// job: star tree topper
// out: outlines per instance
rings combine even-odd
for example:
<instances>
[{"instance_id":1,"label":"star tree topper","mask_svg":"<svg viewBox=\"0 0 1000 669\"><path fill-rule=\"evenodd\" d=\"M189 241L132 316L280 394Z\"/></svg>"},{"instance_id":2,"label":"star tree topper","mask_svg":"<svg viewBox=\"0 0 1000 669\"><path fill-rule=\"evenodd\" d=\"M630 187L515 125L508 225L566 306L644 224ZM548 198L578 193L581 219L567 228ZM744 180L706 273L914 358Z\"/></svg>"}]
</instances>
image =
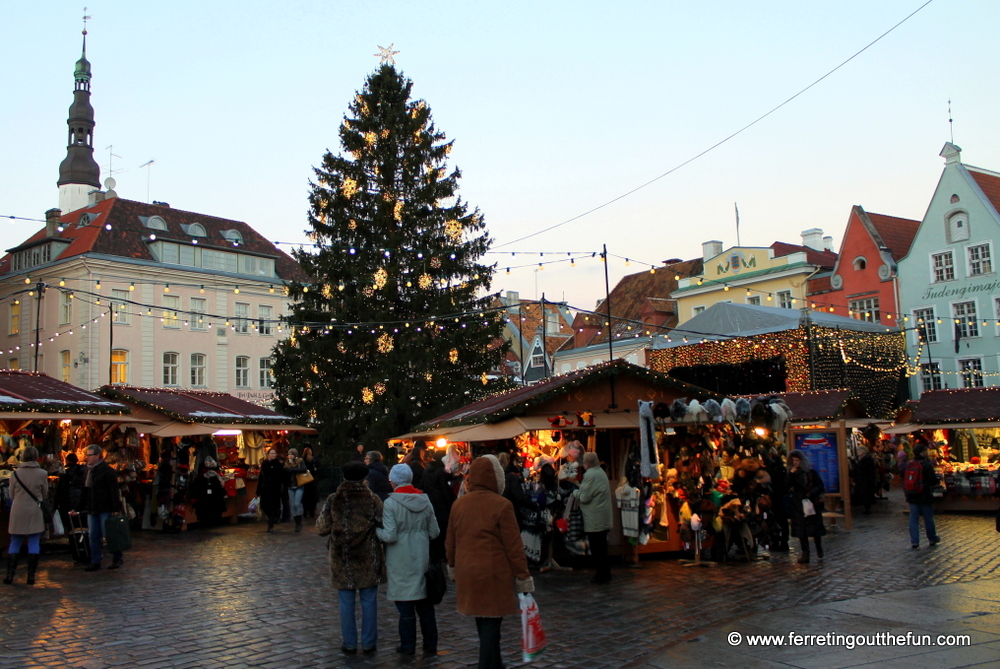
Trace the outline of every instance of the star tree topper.
<instances>
[{"instance_id":1,"label":"star tree topper","mask_svg":"<svg viewBox=\"0 0 1000 669\"><path fill-rule=\"evenodd\" d=\"M395 64L394 57L393 56L401 52L393 50L394 42L387 49L379 45L377 47L380 53L372 54L380 59L380 64Z\"/></svg>"}]
</instances>

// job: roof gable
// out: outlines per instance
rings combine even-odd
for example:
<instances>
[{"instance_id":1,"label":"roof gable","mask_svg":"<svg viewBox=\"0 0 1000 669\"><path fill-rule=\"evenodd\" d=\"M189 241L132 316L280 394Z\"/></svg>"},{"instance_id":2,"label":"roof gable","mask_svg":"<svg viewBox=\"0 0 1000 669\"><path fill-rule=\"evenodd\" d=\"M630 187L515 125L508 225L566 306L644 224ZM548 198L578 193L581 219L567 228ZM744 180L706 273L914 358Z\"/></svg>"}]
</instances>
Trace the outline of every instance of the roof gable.
<instances>
[{"instance_id":1,"label":"roof gable","mask_svg":"<svg viewBox=\"0 0 1000 669\"><path fill-rule=\"evenodd\" d=\"M260 424L291 424L293 419L262 407L221 392L122 386L102 386L99 392L106 397L133 402L140 406L160 412L176 420L186 422L230 424L237 423Z\"/></svg>"}]
</instances>

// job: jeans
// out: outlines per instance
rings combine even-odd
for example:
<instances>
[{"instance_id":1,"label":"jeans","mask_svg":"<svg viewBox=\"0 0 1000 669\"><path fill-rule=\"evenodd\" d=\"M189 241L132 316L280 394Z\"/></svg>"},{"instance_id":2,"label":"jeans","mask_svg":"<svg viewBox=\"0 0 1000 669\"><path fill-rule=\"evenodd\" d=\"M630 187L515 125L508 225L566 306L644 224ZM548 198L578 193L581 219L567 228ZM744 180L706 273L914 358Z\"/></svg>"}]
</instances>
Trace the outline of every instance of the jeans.
<instances>
[{"instance_id":1,"label":"jeans","mask_svg":"<svg viewBox=\"0 0 1000 669\"><path fill-rule=\"evenodd\" d=\"M102 557L102 541L104 537L104 525L108 518L112 517L111 511L99 514L88 514L88 526L90 537L90 543L92 555L91 560L92 564L100 564ZM119 562L122 558L122 552L113 552L113 559Z\"/></svg>"},{"instance_id":2,"label":"jeans","mask_svg":"<svg viewBox=\"0 0 1000 669\"><path fill-rule=\"evenodd\" d=\"M909 529L912 546L919 546L919 517L923 516L926 534L928 541L932 544L938 543L939 539L937 534L933 516L933 508L932 504L922 504L909 503Z\"/></svg>"},{"instance_id":3,"label":"jeans","mask_svg":"<svg viewBox=\"0 0 1000 669\"><path fill-rule=\"evenodd\" d=\"M302 516L304 512L302 503L304 492L304 487L290 487L288 490L289 505L291 509L291 514L293 517Z\"/></svg>"},{"instance_id":4,"label":"jeans","mask_svg":"<svg viewBox=\"0 0 1000 669\"><path fill-rule=\"evenodd\" d=\"M359 590L338 590L341 629L344 647L350 649L356 649L358 644L357 631L355 620L355 592L359 593L360 597L362 614L362 649L375 649L378 634L377 619L377 585Z\"/></svg>"},{"instance_id":5,"label":"jeans","mask_svg":"<svg viewBox=\"0 0 1000 669\"><path fill-rule=\"evenodd\" d=\"M417 616L419 616L421 633L423 638L423 646L425 650L436 651L438 639L435 611L434 607L425 600L415 601L395 601L400 616L399 627L400 647L405 650L411 651L416 649L416 628Z\"/></svg>"},{"instance_id":6,"label":"jeans","mask_svg":"<svg viewBox=\"0 0 1000 669\"><path fill-rule=\"evenodd\" d=\"M11 535L8 551L8 556L14 556L20 553L23 542L26 537L29 555L36 555L40 554L40 538L42 533L35 533L27 535Z\"/></svg>"},{"instance_id":7,"label":"jeans","mask_svg":"<svg viewBox=\"0 0 1000 669\"><path fill-rule=\"evenodd\" d=\"M608 530L599 532L588 532L587 535L596 570L595 581L601 583L609 582L611 578L610 564L608 554Z\"/></svg>"},{"instance_id":8,"label":"jeans","mask_svg":"<svg viewBox=\"0 0 1000 669\"><path fill-rule=\"evenodd\" d=\"M480 643L478 669L503 669L503 665L500 648L502 618L475 617Z\"/></svg>"}]
</instances>

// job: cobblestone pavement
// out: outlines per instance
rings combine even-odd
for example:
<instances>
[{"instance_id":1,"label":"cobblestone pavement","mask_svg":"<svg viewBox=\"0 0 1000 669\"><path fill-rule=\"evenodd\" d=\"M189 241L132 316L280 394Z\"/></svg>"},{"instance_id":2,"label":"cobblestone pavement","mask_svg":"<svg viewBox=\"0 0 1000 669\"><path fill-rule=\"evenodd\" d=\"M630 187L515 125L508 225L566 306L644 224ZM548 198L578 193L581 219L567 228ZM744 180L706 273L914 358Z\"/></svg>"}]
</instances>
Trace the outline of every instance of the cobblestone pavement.
<instances>
[{"instance_id":1,"label":"cobblestone pavement","mask_svg":"<svg viewBox=\"0 0 1000 669\"><path fill-rule=\"evenodd\" d=\"M173 535L140 532L122 570L87 573L70 563L68 551L43 554L38 586L25 586L23 565L14 586L0 586L0 668L27 667L228 667L431 667L446 669L475 665L477 642L474 621L456 614L452 592L438 608L441 656L405 659L393 652L397 642L395 607L380 595L379 651L372 656L341 656L336 594L330 586L324 541L310 528L297 535L284 523L275 534L264 534L262 525L251 523ZM684 568L676 560L647 559L636 569L616 567L611 585L592 587L589 572L535 574L537 596L550 646L530 667L650 667L659 653L710 628L738 619L766 626L768 612L878 594L1000 577L1000 536L994 531L992 515L938 515L941 546L911 551L902 501L896 491L893 502L881 502L873 515L858 517L851 532L833 528L825 539L826 559L808 566L796 565L797 553L777 554L769 561L726 564L713 568ZM520 665L518 619L508 618L503 627L506 664ZM709 651L692 643L692 653Z\"/></svg>"}]
</instances>

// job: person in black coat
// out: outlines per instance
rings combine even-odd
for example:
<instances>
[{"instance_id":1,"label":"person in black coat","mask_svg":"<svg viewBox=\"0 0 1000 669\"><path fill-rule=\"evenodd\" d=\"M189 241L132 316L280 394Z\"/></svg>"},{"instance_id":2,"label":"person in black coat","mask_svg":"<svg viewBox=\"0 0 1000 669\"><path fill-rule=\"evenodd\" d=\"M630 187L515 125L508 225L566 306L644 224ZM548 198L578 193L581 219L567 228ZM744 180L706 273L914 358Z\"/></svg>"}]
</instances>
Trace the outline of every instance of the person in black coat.
<instances>
[{"instance_id":1,"label":"person in black coat","mask_svg":"<svg viewBox=\"0 0 1000 669\"><path fill-rule=\"evenodd\" d=\"M389 480L389 473L387 468L383 462L381 453L377 451L369 451L365 457L365 463L368 467L368 474L366 479L370 490L378 496L380 500L384 502L394 489Z\"/></svg>"},{"instance_id":2,"label":"person in black coat","mask_svg":"<svg viewBox=\"0 0 1000 669\"><path fill-rule=\"evenodd\" d=\"M792 535L800 539L802 554L798 562L802 564L808 564L810 559L809 538L814 538L817 555L821 560L824 556L821 538L826 532L822 516L824 509L823 496L825 492L825 487L819 475L812 469L806 456L800 450L794 450L789 453L788 464L787 488L792 498L791 510L792 514ZM804 503L805 499L812 503L813 513L806 516Z\"/></svg>"},{"instance_id":3,"label":"person in black coat","mask_svg":"<svg viewBox=\"0 0 1000 669\"><path fill-rule=\"evenodd\" d=\"M928 448L925 443L921 443L914 447L914 460L907 467L919 465L921 470L921 489L917 491L906 490L906 472L904 472L904 491L906 500L909 506L909 529L911 541L911 547L915 549L919 548L919 519L923 516L926 536L931 547L935 546L941 541L937 534L933 514L933 489L938 483L937 476L933 464L928 456Z\"/></svg>"},{"instance_id":4,"label":"person in black coat","mask_svg":"<svg viewBox=\"0 0 1000 669\"><path fill-rule=\"evenodd\" d=\"M418 442L407 456L404 458L403 463L408 464L412 471L413 476L411 485L422 491L424 490L423 475L424 477L425 464L426 444L422 442Z\"/></svg>"},{"instance_id":5,"label":"person in black coat","mask_svg":"<svg viewBox=\"0 0 1000 669\"><path fill-rule=\"evenodd\" d=\"M451 509L456 497L452 484L454 477L448 472L440 459L432 458L423 470L423 479L424 491L432 505L440 531L438 536L430 541L430 557L432 564L446 558L445 542Z\"/></svg>"},{"instance_id":6,"label":"person in black coat","mask_svg":"<svg viewBox=\"0 0 1000 669\"><path fill-rule=\"evenodd\" d=\"M64 525L68 526L69 522L65 515L72 511L80 511L83 496L86 468L78 463L78 457L73 453L69 453L66 457L66 463L64 471L59 477L56 495L56 506L63 515Z\"/></svg>"},{"instance_id":7,"label":"person in black coat","mask_svg":"<svg viewBox=\"0 0 1000 669\"><path fill-rule=\"evenodd\" d=\"M503 467L505 474L505 485L503 493L503 497L507 498L513 505L519 530L524 530L524 519L526 511L537 509L537 505L530 498L525 488L520 455L516 453L509 454L501 453L498 459Z\"/></svg>"},{"instance_id":8,"label":"person in black coat","mask_svg":"<svg viewBox=\"0 0 1000 669\"><path fill-rule=\"evenodd\" d=\"M120 515L123 510L117 472L104 461L101 445L91 444L86 447L87 466L84 487L84 497L83 508L88 512L88 527L90 536L91 562L86 571L96 571L101 569L102 549L102 540L105 534L105 524L108 518ZM113 552L113 559L110 569L117 569L124 563L121 551Z\"/></svg>"},{"instance_id":9,"label":"person in black coat","mask_svg":"<svg viewBox=\"0 0 1000 669\"><path fill-rule=\"evenodd\" d=\"M868 515L875 500L876 490L878 483L878 474L875 460L865 447L858 447L858 461L856 462L854 475L855 489L858 504L864 506L864 513Z\"/></svg>"},{"instance_id":10,"label":"person in black coat","mask_svg":"<svg viewBox=\"0 0 1000 669\"><path fill-rule=\"evenodd\" d=\"M278 457L276 449L272 448L267 451L266 459L261 463L261 469L258 481L257 495L260 499L262 512L267 516L268 520L267 532L271 532L281 513L282 493L284 478L284 464Z\"/></svg>"},{"instance_id":11,"label":"person in black coat","mask_svg":"<svg viewBox=\"0 0 1000 669\"><path fill-rule=\"evenodd\" d=\"M220 476L218 472L218 464L212 457L206 457L204 461L204 472L192 482L189 494L193 502L199 523L206 526L212 526L217 525L222 521L222 517L226 510L226 493Z\"/></svg>"}]
</instances>

